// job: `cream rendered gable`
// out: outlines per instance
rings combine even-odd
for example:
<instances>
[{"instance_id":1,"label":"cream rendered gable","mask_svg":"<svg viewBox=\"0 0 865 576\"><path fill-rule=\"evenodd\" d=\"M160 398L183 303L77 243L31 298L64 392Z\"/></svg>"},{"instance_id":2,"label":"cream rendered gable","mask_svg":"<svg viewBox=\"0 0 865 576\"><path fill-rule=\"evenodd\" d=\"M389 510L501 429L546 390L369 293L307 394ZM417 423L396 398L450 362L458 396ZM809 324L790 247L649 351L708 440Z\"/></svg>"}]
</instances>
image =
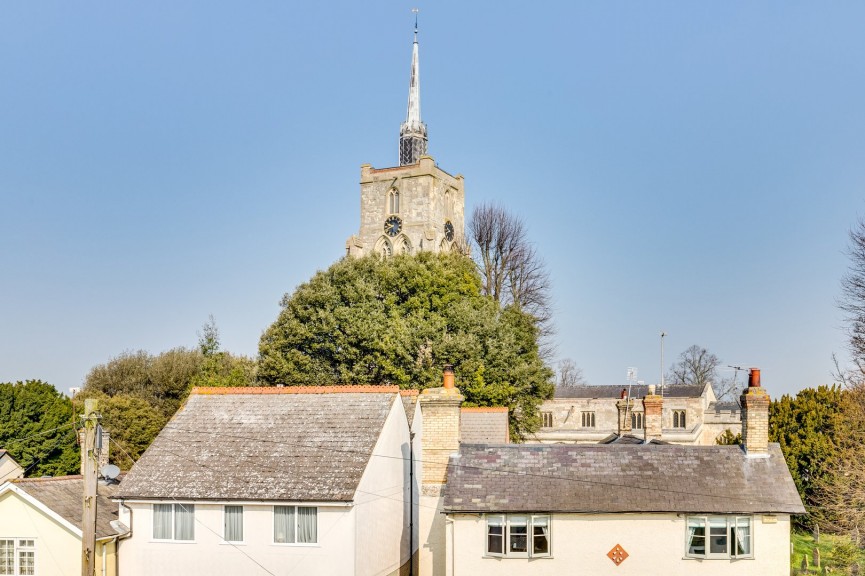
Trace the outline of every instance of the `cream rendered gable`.
<instances>
[{"instance_id":1,"label":"cream rendered gable","mask_svg":"<svg viewBox=\"0 0 865 576\"><path fill-rule=\"evenodd\" d=\"M81 530L13 483L9 482L0 485L0 539L32 539L35 543L35 573L40 576L73 576L81 573ZM96 551L97 575L115 576L115 542L111 539L104 539L97 542Z\"/></svg>"}]
</instances>

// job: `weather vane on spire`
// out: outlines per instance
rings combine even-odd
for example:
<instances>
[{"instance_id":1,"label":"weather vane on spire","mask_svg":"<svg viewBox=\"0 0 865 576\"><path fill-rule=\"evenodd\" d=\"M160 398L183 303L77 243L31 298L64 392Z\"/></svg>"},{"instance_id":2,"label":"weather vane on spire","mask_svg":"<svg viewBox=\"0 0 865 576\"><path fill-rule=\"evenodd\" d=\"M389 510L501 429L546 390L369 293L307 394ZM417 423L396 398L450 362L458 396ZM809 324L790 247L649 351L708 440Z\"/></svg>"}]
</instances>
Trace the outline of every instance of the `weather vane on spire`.
<instances>
[{"instance_id":1,"label":"weather vane on spire","mask_svg":"<svg viewBox=\"0 0 865 576\"><path fill-rule=\"evenodd\" d=\"M418 8L412 8L415 18L415 24L409 92L406 120L400 127L400 138L399 151L400 165L416 164L421 157L427 153L427 132L425 124L421 121L420 108L420 97L418 51L418 27L417 20Z\"/></svg>"},{"instance_id":2,"label":"weather vane on spire","mask_svg":"<svg viewBox=\"0 0 865 576\"><path fill-rule=\"evenodd\" d=\"M415 31L414 29L415 36L417 36L418 30L418 17L419 9L417 8L412 8L412 12L414 13L415 17Z\"/></svg>"}]
</instances>

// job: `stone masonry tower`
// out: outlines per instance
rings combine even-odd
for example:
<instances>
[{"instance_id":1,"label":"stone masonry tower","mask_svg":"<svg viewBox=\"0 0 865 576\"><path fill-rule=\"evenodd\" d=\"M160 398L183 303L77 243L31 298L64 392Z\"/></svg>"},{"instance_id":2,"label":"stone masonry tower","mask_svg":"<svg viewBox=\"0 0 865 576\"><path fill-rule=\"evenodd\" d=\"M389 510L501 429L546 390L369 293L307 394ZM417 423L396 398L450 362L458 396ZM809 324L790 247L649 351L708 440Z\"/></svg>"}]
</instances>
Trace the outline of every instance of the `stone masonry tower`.
<instances>
[{"instance_id":1,"label":"stone masonry tower","mask_svg":"<svg viewBox=\"0 0 865 576\"><path fill-rule=\"evenodd\" d=\"M454 176L440 169L427 153L427 128L421 119L417 21L415 23L408 102L406 120L400 126L398 166L377 169L368 164L361 165L361 219L359 233L350 237L346 243L347 254L358 257L373 253L386 257L395 254L425 251L439 252L457 249L461 246L464 233L464 181L461 175Z\"/></svg>"}]
</instances>

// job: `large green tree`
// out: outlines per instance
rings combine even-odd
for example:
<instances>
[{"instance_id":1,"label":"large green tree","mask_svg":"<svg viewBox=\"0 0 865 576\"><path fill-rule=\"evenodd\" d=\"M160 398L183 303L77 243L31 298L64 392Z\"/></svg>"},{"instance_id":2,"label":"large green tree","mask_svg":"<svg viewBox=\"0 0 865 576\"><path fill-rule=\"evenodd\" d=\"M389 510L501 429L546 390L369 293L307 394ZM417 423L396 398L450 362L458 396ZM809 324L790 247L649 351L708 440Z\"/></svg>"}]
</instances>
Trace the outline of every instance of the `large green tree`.
<instances>
[{"instance_id":1,"label":"large green tree","mask_svg":"<svg viewBox=\"0 0 865 576\"><path fill-rule=\"evenodd\" d=\"M280 315L261 337L258 377L266 385L392 384L417 389L440 385L443 364L453 364L459 385L469 403L481 406L509 406L512 434L516 439L538 426L537 406L553 392L552 371L545 366L538 352L538 319L514 306L502 306L493 299L481 294L481 281L473 262L463 255L422 253L415 256L400 256L382 260L373 256L360 259L344 258L282 298Z\"/></svg>"},{"instance_id":2,"label":"large green tree","mask_svg":"<svg viewBox=\"0 0 865 576\"><path fill-rule=\"evenodd\" d=\"M111 461L123 468L128 468L140 456L179 407L194 386L249 386L255 383L255 360L220 350L218 331L211 316L199 337L198 349L177 348L155 355L142 351L123 353L104 364L94 367L87 376L82 392L76 396L76 407L86 398L98 398L103 425L112 437Z\"/></svg>"},{"instance_id":3,"label":"large green tree","mask_svg":"<svg viewBox=\"0 0 865 576\"><path fill-rule=\"evenodd\" d=\"M839 386L823 386L802 390L794 396L786 395L770 403L769 424L769 436L771 441L779 443L796 485L810 513L817 513L818 503L817 490L820 483L825 481L826 476L833 473L841 455L841 440L848 432L844 416L845 405L848 400L846 392Z\"/></svg>"},{"instance_id":4,"label":"large green tree","mask_svg":"<svg viewBox=\"0 0 865 576\"><path fill-rule=\"evenodd\" d=\"M10 383L0 383L0 448L6 449L10 454L25 470L28 476L77 474L80 467L72 405L71 401L49 384L34 379L24 382Z\"/></svg>"}]
</instances>

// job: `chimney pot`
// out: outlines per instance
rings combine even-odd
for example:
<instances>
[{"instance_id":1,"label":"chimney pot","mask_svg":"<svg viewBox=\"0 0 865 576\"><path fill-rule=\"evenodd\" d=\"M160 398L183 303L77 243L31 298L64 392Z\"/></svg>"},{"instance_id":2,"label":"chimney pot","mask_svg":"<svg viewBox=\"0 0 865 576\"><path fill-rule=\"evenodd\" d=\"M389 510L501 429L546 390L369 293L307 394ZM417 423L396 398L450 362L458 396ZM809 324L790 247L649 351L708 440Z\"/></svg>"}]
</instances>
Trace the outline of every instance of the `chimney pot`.
<instances>
[{"instance_id":1,"label":"chimney pot","mask_svg":"<svg viewBox=\"0 0 865 576\"><path fill-rule=\"evenodd\" d=\"M454 389L454 376L453 365L449 364L444 365L443 383L443 387L449 389Z\"/></svg>"},{"instance_id":2,"label":"chimney pot","mask_svg":"<svg viewBox=\"0 0 865 576\"><path fill-rule=\"evenodd\" d=\"M751 368L749 371L749 378L748 387L761 387L760 378L760 369L756 368Z\"/></svg>"}]
</instances>

